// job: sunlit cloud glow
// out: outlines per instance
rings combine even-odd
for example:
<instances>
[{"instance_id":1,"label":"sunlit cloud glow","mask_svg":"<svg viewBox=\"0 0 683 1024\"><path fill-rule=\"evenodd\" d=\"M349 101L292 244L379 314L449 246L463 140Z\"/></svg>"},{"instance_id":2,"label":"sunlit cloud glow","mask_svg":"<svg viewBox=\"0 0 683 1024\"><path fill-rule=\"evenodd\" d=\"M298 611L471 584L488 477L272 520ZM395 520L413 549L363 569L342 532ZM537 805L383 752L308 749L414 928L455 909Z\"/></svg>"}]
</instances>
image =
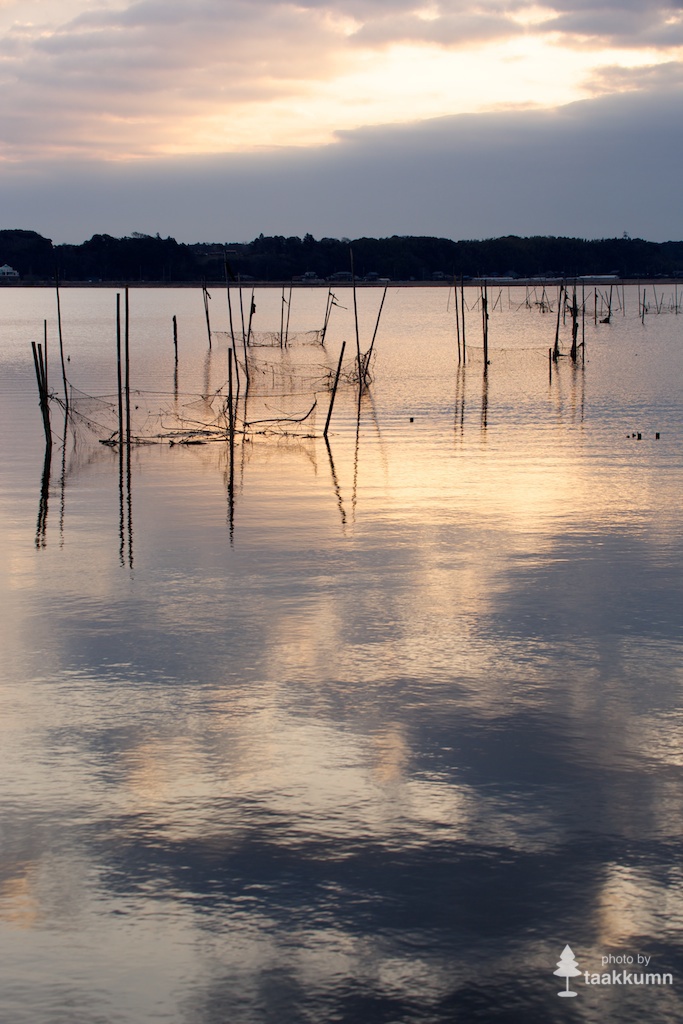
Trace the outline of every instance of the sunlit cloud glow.
<instances>
[{"instance_id":1,"label":"sunlit cloud glow","mask_svg":"<svg viewBox=\"0 0 683 1024\"><path fill-rule=\"evenodd\" d=\"M26 179L40 166L121 167L159 160L270 155L274 170L284 151L312 154L329 147L343 155L343 141L358 133L394 126L415 127L440 118L483 117L479 135L468 121L473 140L486 135L488 114L532 110L559 113L576 102L637 93L657 101L680 87L683 23L680 6L670 0L602 0L599 6L585 0L349 0L193 0L0 0L0 81L5 99L0 115L0 164L7 171L20 170Z\"/></svg>"},{"instance_id":2,"label":"sunlit cloud glow","mask_svg":"<svg viewBox=\"0 0 683 1024\"><path fill-rule=\"evenodd\" d=\"M6 0L1 10L0 79L11 98L0 119L0 137L4 158L73 154L113 160L161 154L234 152L286 145L304 146L331 141L336 130L520 105L554 106L590 95L587 82L610 84L596 69L671 61L683 41L680 11L668 6L611 4L597 9L569 1L543 5L487 1L471 6L461 0L423 5L375 0L341 4L198 0L194 3L147 0L116 6L101 2L56 4L45 0L22 5Z\"/></svg>"}]
</instances>

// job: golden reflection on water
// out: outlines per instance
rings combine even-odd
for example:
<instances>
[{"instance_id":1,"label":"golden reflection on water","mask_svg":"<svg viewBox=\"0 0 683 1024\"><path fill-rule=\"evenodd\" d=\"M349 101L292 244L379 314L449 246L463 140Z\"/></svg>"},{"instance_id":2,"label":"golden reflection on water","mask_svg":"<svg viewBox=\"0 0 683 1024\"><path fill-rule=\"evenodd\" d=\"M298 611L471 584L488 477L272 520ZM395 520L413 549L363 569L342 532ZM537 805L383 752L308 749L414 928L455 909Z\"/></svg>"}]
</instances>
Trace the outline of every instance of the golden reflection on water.
<instances>
[{"instance_id":1,"label":"golden reflection on water","mask_svg":"<svg viewBox=\"0 0 683 1024\"><path fill-rule=\"evenodd\" d=\"M41 912L40 904L36 891L35 872L35 865L31 865L13 866L16 874L4 880L0 885L0 919L15 928L30 929L38 923Z\"/></svg>"},{"instance_id":2,"label":"golden reflection on water","mask_svg":"<svg viewBox=\"0 0 683 1024\"><path fill-rule=\"evenodd\" d=\"M606 865L604 880L598 898L598 945L605 948L626 946L645 936L660 935L664 932L679 933L683 924L683 879L679 870L667 873L666 883L644 871L618 864Z\"/></svg>"}]
</instances>

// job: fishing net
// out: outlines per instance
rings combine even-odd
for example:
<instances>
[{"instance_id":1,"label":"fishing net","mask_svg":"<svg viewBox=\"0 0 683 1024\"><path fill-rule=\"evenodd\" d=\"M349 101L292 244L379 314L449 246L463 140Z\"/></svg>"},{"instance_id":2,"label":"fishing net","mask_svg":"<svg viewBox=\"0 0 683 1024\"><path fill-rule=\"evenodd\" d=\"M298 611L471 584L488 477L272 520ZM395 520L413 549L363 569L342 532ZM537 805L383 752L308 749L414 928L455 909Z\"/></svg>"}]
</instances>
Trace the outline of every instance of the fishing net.
<instances>
[{"instance_id":1,"label":"fishing net","mask_svg":"<svg viewBox=\"0 0 683 1024\"><path fill-rule=\"evenodd\" d=\"M118 445L120 436L126 437L128 418L130 422L130 440L132 444L195 444L228 439L231 435L268 435L310 437L315 429L315 415L320 399L326 412L337 371L336 361L321 362L312 350L307 358L292 359L288 350L282 349L269 358L249 350L247 363L236 361L232 389L226 378L218 387L203 393L130 389L128 408L123 394L121 410L117 394L91 395L69 384L69 414L72 431L81 445L88 439L110 446ZM358 361L355 356L344 362L339 375L339 387L358 384ZM369 361L364 357L361 364L366 373L366 384L371 380ZM306 332L310 337L320 332ZM232 393L232 418L230 403Z\"/></svg>"},{"instance_id":2,"label":"fishing net","mask_svg":"<svg viewBox=\"0 0 683 1024\"><path fill-rule=\"evenodd\" d=\"M293 345L324 345L324 330L312 330L291 332L269 331L260 331L250 330L248 334L247 347L268 348L286 348ZM244 342L241 335L235 335L234 340L229 332L219 331L211 331L213 337L234 341L235 346L243 347Z\"/></svg>"}]
</instances>

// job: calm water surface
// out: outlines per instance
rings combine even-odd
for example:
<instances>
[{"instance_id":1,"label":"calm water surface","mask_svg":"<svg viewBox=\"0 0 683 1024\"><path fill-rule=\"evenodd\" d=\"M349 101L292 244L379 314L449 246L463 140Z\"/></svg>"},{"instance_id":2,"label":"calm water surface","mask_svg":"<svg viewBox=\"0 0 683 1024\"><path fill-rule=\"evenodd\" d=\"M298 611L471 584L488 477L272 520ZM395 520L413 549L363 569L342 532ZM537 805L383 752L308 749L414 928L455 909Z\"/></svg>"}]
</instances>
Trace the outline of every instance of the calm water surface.
<instances>
[{"instance_id":1,"label":"calm water surface","mask_svg":"<svg viewBox=\"0 0 683 1024\"><path fill-rule=\"evenodd\" d=\"M351 291L339 288L325 348L307 343L325 315L325 290L293 292L289 349L254 347L248 419L301 418L318 395L318 406L306 422L263 426L236 440L232 466L227 443L135 445L121 491L118 451L101 444L115 426L114 291L65 289L61 306L75 416L62 452L63 418L53 402L54 449L48 475L29 342L41 339L47 317L51 385L59 391L54 292L36 289L0 290L0 497L2 576L0 934L2 1024L381 1024L469 1022L672 1022L680 1020L683 973L683 667L682 652L683 318L667 306L639 321L637 290L627 288L610 325L585 321L586 365L563 359L548 379L556 316L525 305L525 289L491 291L490 367L484 375L477 292L466 289L468 363L458 368L452 295L444 288L389 290L377 337L373 384L359 404L353 387L342 381L327 448L321 436L329 397L323 383L346 339L349 358L355 350ZM212 347L209 352L200 290L131 290L131 372L134 430L149 439L183 420L203 425L215 415L227 376L228 321L225 294L211 293ZM611 957L640 957L673 984L587 984ZM255 331L279 331L281 292L265 288L256 294ZM368 347L382 292L359 292L361 345ZM576 999L557 998L567 979L553 975L568 943L582 973L568 980ZM171 318L178 318L179 360L175 378Z\"/></svg>"}]
</instances>

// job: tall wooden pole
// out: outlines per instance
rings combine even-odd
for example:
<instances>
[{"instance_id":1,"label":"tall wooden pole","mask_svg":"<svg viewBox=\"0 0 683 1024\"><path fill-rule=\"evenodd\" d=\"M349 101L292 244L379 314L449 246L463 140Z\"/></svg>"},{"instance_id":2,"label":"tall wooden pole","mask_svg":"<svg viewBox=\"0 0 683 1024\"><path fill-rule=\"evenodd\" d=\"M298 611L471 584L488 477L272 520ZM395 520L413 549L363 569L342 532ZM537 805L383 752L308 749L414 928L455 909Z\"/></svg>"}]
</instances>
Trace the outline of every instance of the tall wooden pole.
<instances>
[{"instance_id":1,"label":"tall wooden pole","mask_svg":"<svg viewBox=\"0 0 683 1024\"><path fill-rule=\"evenodd\" d=\"M463 365L466 361L466 330L465 309L464 286L463 276L461 274L461 307L462 329L462 347Z\"/></svg>"},{"instance_id":2,"label":"tall wooden pole","mask_svg":"<svg viewBox=\"0 0 683 1024\"><path fill-rule=\"evenodd\" d=\"M124 438L123 423L124 418L123 407L122 379L121 320L120 293L116 293L116 341L117 363L117 386L118 408L118 434L119 446L122 446Z\"/></svg>"},{"instance_id":3,"label":"tall wooden pole","mask_svg":"<svg viewBox=\"0 0 683 1024\"><path fill-rule=\"evenodd\" d=\"M58 335L63 382L65 401L65 409L68 415L69 407L69 402L68 383L66 374L64 354L62 326L60 293L59 288L59 278L58 271L55 271L55 281L57 309Z\"/></svg>"},{"instance_id":4,"label":"tall wooden pole","mask_svg":"<svg viewBox=\"0 0 683 1024\"><path fill-rule=\"evenodd\" d=\"M457 280L454 276L454 292L455 304L456 326L458 357L458 364L461 365L461 345L460 322L458 292Z\"/></svg>"},{"instance_id":5,"label":"tall wooden pole","mask_svg":"<svg viewBox=\"0 0 683 1024\"><path fill-rule=\"evenodd\" d=\"M346 341L343 341L332 391L323 435L325 439L327 439L330 422L340 376Z\"/></svg>"},{"instance_id":6,"label":"tall wooden pole","mask_svg":"<svg viewBox=\"0 0 683 1024\"><path fill-rule=\"evenodd\" d=\"M125 398L126 432L126 445L130 448L131 434L130 392L130 372L129 349L129 291L127 286L124 293L124 376Z\"/></svg>"},{"instance_id":7,"label":"tall wooden pole","mask_svg":"<svg viewBox=\"0 0 683 1024\"><path fill-rule=\"evenodd\" d=\"M211 349L212 345L211 327L210 323L209 302L210 296L204 282L202 286L202 291L206 323L209 349Z\"/></svg>"},{"instance_id":8,"label":"tall wooden pole","mask_svg":"<svg viewBox=\"0 0 683 1024\"><path fill-rule=\"evenodd\" d=\"M228 404L229 434L230 444L232 445L234 441L235 411L233 401L233 360L234 354L231 346L228 350Z\"/></svg>"},{"instance_id":9,"label":"tall wooden pole","mask_svg":"<svg viewBox=\"0 0 683 1024\"><path fill-rule=\"evenodd\" d=\"M357 354L357 360L359 387L363 388L363 382L362 362L360 346L356 288L356 280L355 275L353 251L349 250L350 256L352 280L353 300L355 331Z\"/></svg>"}]
</instances>

